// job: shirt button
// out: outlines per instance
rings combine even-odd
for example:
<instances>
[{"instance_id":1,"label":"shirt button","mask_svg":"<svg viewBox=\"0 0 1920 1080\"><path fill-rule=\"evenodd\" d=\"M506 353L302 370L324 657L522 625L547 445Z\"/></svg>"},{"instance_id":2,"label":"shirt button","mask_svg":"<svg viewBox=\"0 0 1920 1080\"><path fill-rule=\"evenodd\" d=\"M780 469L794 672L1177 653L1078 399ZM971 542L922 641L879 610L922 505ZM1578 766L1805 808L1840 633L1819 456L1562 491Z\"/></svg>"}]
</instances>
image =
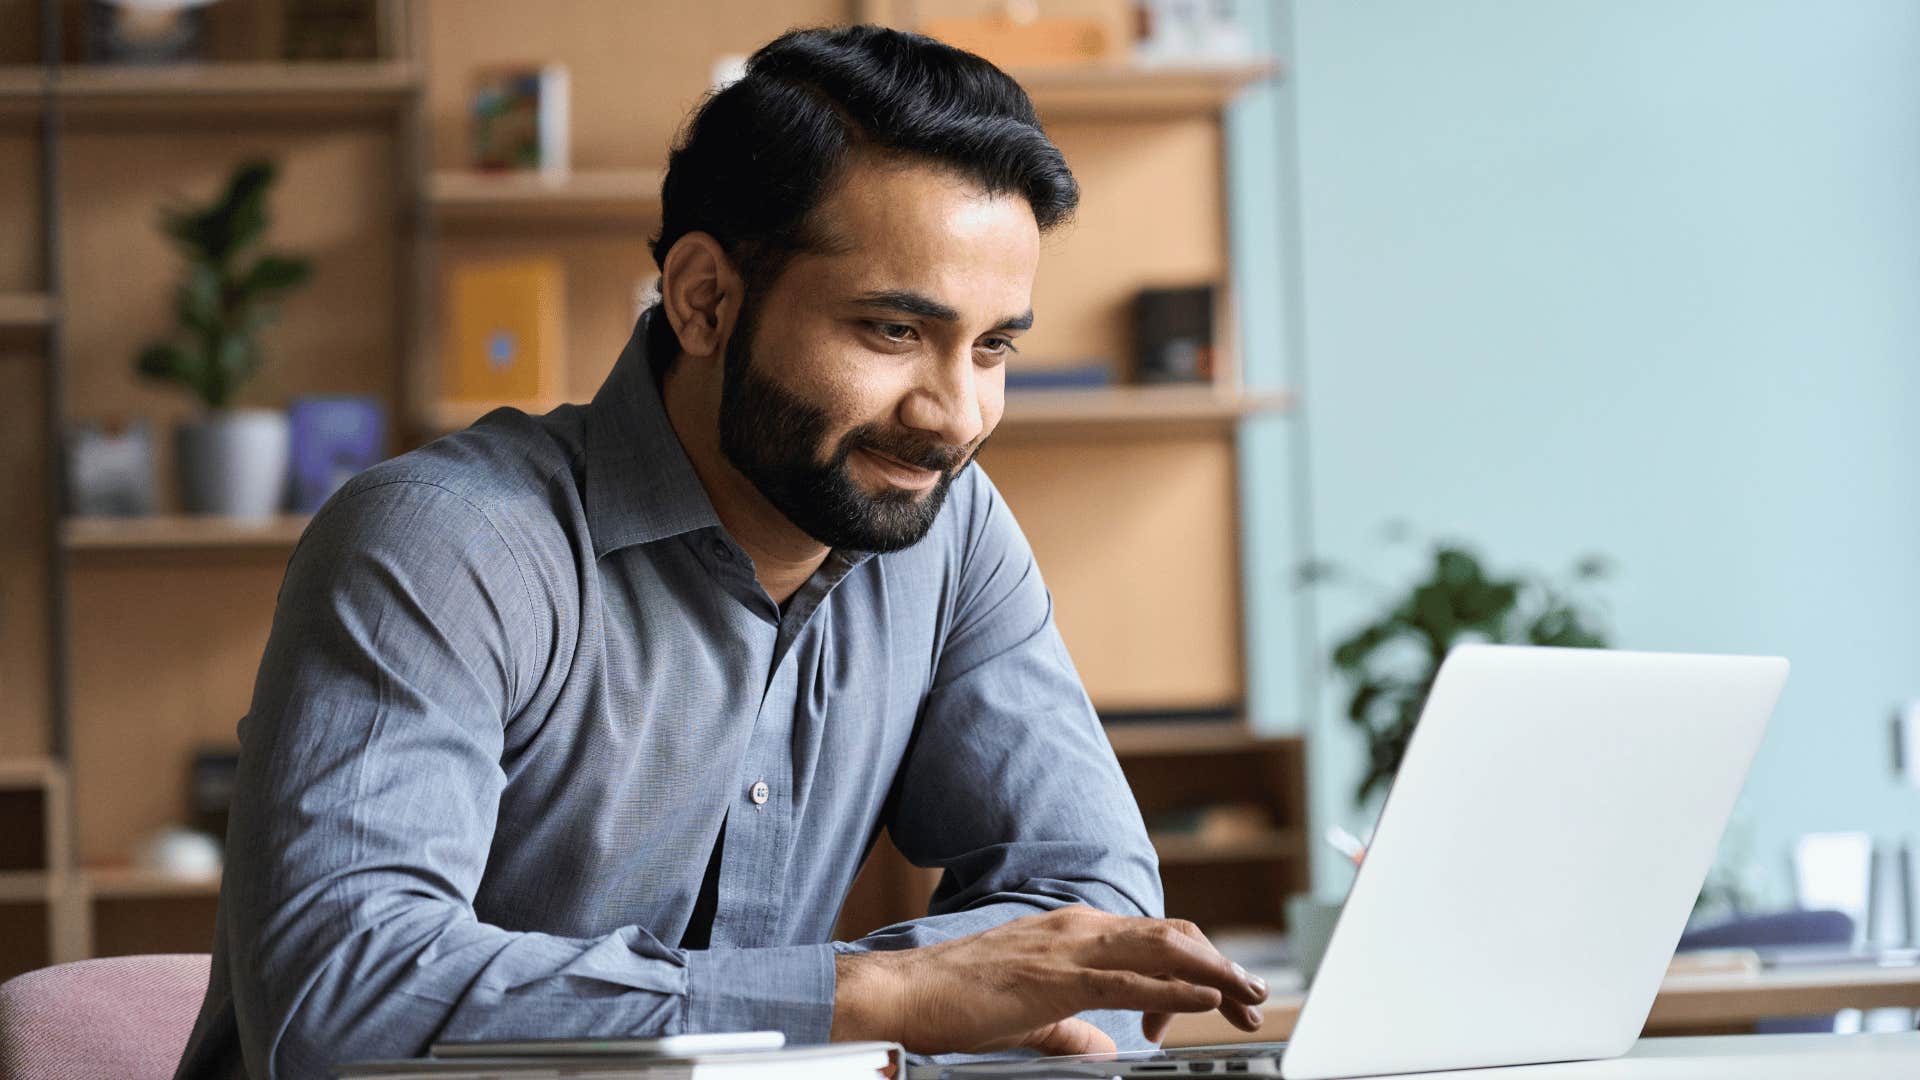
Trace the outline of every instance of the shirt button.
<instances>
[{"instance_id":1,"label":"shirt button","mask_svg":"<svg viewBox=\"0 0 1920 1080\"><path fill-rule=\"evenodd\" d=\"M733 552L724 540L716 539L712 543L712 551L715 558L722 562L731 562L733 558Z\"/></svg>"},{"instance_id":2,"label":"shirt button","mask_svg":"<svg viewBox=\"0 0 1920 1080\"><path fill-rule=\"evenodd\" d=\"M770 789L766 781L756 781L749 790L749 795L754 805L763 805L768 801L770 794Z\"/></svg>"}]
</instances>

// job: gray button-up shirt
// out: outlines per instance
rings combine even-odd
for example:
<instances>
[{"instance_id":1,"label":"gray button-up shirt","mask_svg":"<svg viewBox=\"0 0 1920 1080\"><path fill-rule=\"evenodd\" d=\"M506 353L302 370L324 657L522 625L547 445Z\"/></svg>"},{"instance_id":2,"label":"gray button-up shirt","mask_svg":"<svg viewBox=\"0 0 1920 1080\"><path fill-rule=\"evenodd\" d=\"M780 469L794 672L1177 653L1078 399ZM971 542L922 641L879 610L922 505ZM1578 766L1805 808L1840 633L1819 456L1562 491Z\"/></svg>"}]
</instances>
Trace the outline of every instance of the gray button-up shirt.
<instances>
[{"instance_id":1,"label":"gray button-up shirt","mask_svg":"<svg viewBox=\"0 0 1920 1080\"><path fill-rule=\"evenodd\" d=\"M210 988L180 1075L313 1076L344 1060L417 1055L434 1039L651 1034L773 1028L800 1042L826 1041L832 1018L835 952L920 946L1073 902L1125 914L1161 914L1157 864L1136 806L1061 642L1028 543L977 465L958 476L929 536L906 551L876 556L837 550L782 610L757 584L750 560L721 526L666 418L644 354L644 321L592 403L532 418L509 410L355 478L315 517L289 563L241 742ZM927 916L849 943L830 940L843 897L881 827L913 862L945 871ZM715 844L721 841L710 949L679 949ZM1142 1045L1136 1014L1090 1014L1124 1047Z\"/></svg>"}]
</instances>

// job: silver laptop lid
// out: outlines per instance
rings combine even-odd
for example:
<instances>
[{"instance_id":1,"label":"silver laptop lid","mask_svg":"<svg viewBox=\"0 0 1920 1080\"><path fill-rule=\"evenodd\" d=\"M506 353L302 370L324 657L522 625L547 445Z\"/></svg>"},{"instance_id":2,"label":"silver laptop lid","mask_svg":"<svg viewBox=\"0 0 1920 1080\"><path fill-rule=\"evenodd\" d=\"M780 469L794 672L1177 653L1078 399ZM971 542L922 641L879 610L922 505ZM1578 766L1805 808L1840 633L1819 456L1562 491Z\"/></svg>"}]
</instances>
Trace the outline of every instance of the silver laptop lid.
<instances>
[{"instance_id":1,"label":"silver laptop lid","mask_svg":"<svg viewBox=\"0 0 1920 1080\"><path fill-rule=\"evenodd\" d=\"M1623 1054L1638 1036L1786 677L1789 664L1780 658L1464 645L1451 651L1439 674L1282 1062L1284 1077L1301 1080L1608 1057Z\"/></svg>"}]
</instances>

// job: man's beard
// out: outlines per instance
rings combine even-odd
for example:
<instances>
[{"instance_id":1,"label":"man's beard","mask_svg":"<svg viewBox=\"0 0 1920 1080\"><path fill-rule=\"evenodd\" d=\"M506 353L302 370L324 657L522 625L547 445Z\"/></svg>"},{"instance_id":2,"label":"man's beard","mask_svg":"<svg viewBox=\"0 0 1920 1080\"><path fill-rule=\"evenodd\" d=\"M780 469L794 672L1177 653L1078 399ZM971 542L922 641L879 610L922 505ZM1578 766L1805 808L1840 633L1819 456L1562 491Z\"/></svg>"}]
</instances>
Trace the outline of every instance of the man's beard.
<instances>
[{"instance_id":1,"label":"man's beard","mask_svg":"<svg viewBox=\"0 0 1920 1080\"><path fill-rule=\"evenodd\" d=\"M815 457L831 424L827 413L782 387L755 368L750 355L755 320L749 304L726 347L719 430L722 453L790 523L830 548L882 553L905 549L925 537L936 519L953 479L978 449L946 445L872 423L857 426L840 439L824 462ZM924 493L892 488L876 495L863 490L848 468L850 455L864 448L901 463L942 473L934 487Z\"/></svg>"}]
</instances>

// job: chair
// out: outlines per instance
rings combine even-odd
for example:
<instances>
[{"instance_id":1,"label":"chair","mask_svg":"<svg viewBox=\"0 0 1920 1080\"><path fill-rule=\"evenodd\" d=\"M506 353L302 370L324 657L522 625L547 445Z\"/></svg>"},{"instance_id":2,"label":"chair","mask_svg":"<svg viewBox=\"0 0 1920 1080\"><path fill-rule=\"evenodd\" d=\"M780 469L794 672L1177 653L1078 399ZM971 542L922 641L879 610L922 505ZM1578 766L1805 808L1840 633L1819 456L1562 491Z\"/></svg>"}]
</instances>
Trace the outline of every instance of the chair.
<instances>
[{"instance_id":1,"label":"chair","mask_svg":"<svg viewBox=\"0 0 1920 1080\"><path fill-rule=\"evenodd\" d=\"M0 1076L12 1080L170 1080L192 1030L210 978L211 958L207 953L105 958L68 963L30 972L0 984Z\"/></svg>"},{"instance_id":2,"label":"chair","mask_svg":"<svg viewBox=\"0 0 1920 1080\"><path fill-rule=\"evenodd\" d=\"M1761 949L1795 946L1829 946L1843 950L1852 945L1855 931L1853 919L1844 912L1827 910L1791 910L1761 915L1740 917L1687 933L1681 938L1677 951L1742 948ZM1753 1028L1758 1033L1830 1032L1834 1030L1834 1016L1769 1018L1758 1021Z\"/></svg>"}]
</instances>

